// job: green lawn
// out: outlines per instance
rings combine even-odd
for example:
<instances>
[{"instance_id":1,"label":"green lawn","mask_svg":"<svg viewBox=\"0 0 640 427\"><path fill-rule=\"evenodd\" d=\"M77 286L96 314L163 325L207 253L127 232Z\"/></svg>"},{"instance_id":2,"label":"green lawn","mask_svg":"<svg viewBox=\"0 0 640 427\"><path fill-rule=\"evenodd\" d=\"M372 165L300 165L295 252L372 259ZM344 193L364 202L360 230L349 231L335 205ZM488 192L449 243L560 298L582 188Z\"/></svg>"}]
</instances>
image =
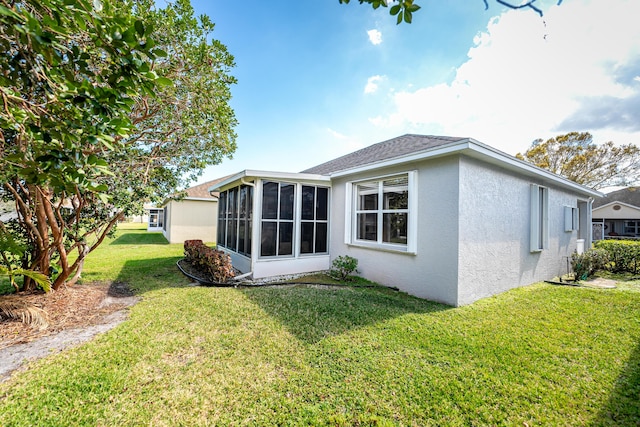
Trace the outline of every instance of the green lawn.
<instances>
[{"instance_id":1,"label":"green lawn","mask_svg":"<svg viewBox=\"0 0 640 427\"><path fill-rule=\"evenodd\" d=\"M626 283L622 290L604 290L539 284L511 291L461 308L452 308L381 288L349 287L336 289L303 287L242 289L191 287L174 266L182 251L181 245L167 245L160 236L129 228L89 257L83 280L116 280L128 282L144 299L131 309L130 320L85 345L42 360L0 385L0 425L89 425L93 426L190 425L497 425L636 426L640 424L640 291L640 281Z\"/></svg>"}]
</instances>

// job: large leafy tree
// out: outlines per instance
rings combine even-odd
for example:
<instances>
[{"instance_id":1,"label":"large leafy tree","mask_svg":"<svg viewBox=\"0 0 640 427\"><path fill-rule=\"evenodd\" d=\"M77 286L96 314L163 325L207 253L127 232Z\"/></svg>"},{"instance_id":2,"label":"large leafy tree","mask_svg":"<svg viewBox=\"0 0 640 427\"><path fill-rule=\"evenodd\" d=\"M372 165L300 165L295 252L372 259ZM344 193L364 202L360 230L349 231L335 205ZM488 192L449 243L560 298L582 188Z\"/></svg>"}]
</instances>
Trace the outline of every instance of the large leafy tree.
<instances>
[{"instance_id":1,"label":"large leafy tree","mask_svg":"<svg viewBox=\"0 0 640 427\"><path fill-rule=\"evenodd\" d=\"M541 139L535 140L526 152L516 154L517 158L527 161L583 185L596 189L612 186L622 186L638 183L640 176L640 148L633 144L615 145L612 141L601 144L594 143L592 135L587 132L573 132L552 138L545 141Z\"/></svg>"},{"instance_id":2,"label":"large leafy tree","mask_svg":"<svg viewBox=\"0 0 640 427\"><path fill-rule=\"evenodd\" d=\"M219 42L207 40L213 26L208 18L196 19L188 1L180 1L158 10L152 1L127 2L120 0L96 1L74 0L0 1L0 34L2 71L0 78L4 106L1 110L0 177L4 187L4 197L14 202L18 216L17 224L1 224L3 262L13 268L18 259L23 269L35 270L51 277L54 290L64 283L74 283L80 275L85 257L103 241L122 215L141 210L144 200L162 197L235 149L235 117L228 105L229 87L235 80L227 74L234 60ZM33 287L36 283L26 277L25 288Z\"/></svg>"}]
</instances>

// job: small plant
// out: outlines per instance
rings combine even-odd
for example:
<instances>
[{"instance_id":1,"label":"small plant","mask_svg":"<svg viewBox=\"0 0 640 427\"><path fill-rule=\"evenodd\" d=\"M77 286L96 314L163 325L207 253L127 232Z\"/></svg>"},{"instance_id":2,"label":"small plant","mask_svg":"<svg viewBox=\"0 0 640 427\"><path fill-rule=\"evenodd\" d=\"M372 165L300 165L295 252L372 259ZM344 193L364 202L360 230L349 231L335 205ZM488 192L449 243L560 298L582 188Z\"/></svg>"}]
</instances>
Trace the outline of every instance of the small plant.
<instances>
[{"instance_id":1,"label":"small plant","mask_svg":"<svg viewBox=\"0 0 640 427\"><path fill-rule=\"evenodd\" d=\"M208 247L200 240L188 240L184 242L184 249L185 261L189 262L191 265L209 275L215 282L224 283L235 275L229 255L221 251Z\"/></svg>"},{"instance_id":2,"label":"small plant","mask_svg":"<svg viewBox=\"0 0 640 427\"><path fill-rule=\"evenodd\" d=\"M339 256L333 260L332 264L332 268L330 272L330 276L342 281L349 280L349 276L357 272L358 260L352 257L344 255L346 256Z\"/></svg>"},{"instance_id":3,"label":"small plant","mask_svg":"<svg viewBox=\"0 0 640 427\"><path fill-rule=\"evenodd\" d=\"M599 270L605 269L609 264L609 253L605 250L596 248L588 250L581 254L573 252L571 261L572 267L575 274L576 280L585 280Z\"/></svg>"}]
</instances>

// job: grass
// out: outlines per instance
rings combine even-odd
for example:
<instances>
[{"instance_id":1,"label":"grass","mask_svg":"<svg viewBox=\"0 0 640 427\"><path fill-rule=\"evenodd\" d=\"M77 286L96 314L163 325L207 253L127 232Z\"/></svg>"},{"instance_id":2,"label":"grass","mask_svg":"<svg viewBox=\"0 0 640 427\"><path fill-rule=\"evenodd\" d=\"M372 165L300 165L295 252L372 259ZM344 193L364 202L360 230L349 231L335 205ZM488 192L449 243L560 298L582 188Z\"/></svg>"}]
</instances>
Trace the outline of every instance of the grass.
<instances>
[{"instance_id":1,"label":"grass","mask_svg":"<svg viewBox=\"0 0 640 427\"><path fill-rule=\"evenodd\" d=\"M0 386L0 425L155 425L544 425L637 426L640 422L640 286L640 281L626 281L624 290L604 290L538 284L504 293L461 308L452 308L382 288L356 287L327 288L307 286L243 289L191 287L174 266L182 251L181 245L169 245L157 236L138 229L120 230L119 237L90 255L83 280L117 280L129 282L144 299L131 310L130 320L89 343L39 361Z\"/></svg>"}]
</instances>

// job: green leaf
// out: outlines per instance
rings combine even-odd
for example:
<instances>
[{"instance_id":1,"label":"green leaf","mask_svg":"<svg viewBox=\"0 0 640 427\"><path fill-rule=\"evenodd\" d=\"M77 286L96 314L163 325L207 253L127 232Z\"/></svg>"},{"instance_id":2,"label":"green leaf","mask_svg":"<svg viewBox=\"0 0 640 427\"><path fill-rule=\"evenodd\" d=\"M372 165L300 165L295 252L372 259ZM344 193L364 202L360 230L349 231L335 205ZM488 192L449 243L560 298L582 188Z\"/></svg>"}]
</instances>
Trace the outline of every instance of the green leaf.
<instances>
[{"instance_id":1,"label":"green leaf","mask_svg":"<svg viewBox=\"0 0 640 427\"><path fill-rule=\"evenodd\" d=\"M390 14L394 16L398 14L401 10L401 6L399 5L395 5L390 8Z\"/></svg>"},{"instance_id":2,"label":"green leaf","mask_svg":"<svg viewBox=\"0 0 640 427\"><path fill-rule=\"evenodd\" d=\"M165 86L173 86L173 82L171 79L164 77L158 77L155 81L158 85Z\"/></svg>"},{"instance_id":3,"label":"green leaf","mask_svg":"<svg viewBox=\"0 0 640 427\"><path fill-rule=\"evenodd\" d=\"M135 27L135 29L139 36L144 36L145 32L144 25L142 21L140 20L136 20L134 25Z\"/></svg>"},{"instance_id":4,"label":"green leaf","mask_svg":"<svg viewBox=\"0 0 640 427\"><path fill-rule=\"evenodd\" d=\"M403 13L399 13L397 17L397 25L401 23L403 18Z\"/></svg>"},{"instance_id":5,"label":"green leaf","mask_svg":"<svg viewBox=\"0 0 640 427\"><path fill-rule=\"evenodd\" d=\"M405 10L404 13L404 20L405 22L410 24L412 21L412 14L409 10Z\"/></svg>"}]
</instances>

